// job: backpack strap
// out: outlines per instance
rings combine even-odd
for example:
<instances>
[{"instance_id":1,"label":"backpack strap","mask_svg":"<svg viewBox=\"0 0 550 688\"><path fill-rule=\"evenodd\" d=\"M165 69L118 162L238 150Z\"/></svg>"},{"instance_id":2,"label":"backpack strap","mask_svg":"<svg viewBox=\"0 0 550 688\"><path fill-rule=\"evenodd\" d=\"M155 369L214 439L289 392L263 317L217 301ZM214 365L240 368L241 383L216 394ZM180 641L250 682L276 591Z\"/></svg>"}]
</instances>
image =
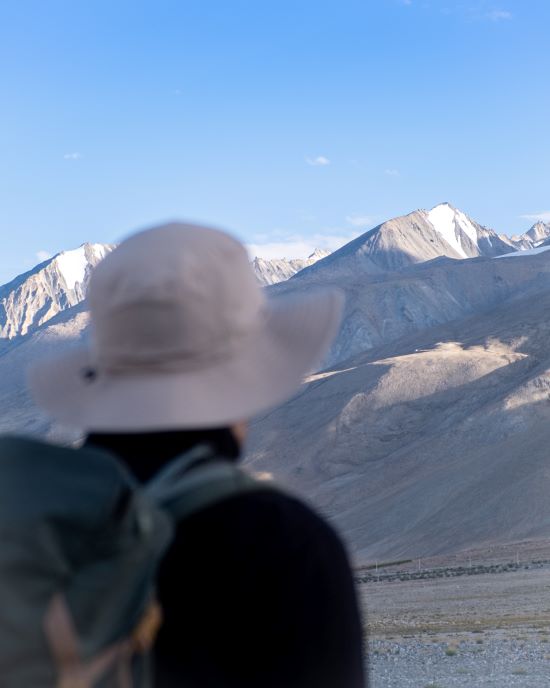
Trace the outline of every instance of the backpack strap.
<instances>
[{"instance_id":1,"label":"backpack strap","mask_svg":"<svg viewBox=\"0 0 550 688\"><path fill-rule=\"evenodd\" d=\"M267 490L271 489L269 485L255 479L233 463L216 455L209 445L200 445L175 459L163 470L158 473L146 486L146 493L177 521L182 520L206 508L231 497L247 493Z\"/></svg>"}]
</instances>

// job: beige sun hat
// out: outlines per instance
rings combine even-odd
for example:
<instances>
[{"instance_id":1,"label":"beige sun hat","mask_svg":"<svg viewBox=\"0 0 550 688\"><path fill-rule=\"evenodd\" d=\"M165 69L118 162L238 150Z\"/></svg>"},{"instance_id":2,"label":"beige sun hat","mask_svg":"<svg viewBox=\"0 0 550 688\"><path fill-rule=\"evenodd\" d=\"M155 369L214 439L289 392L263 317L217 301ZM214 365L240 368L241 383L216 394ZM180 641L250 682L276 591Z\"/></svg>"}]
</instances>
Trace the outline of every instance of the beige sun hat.
<instances>
[{"instance_id":1,"label":"beige sun hat","mask_svg":"<svg viewBox=\"0 0 550 688\"><path fill-rule=\"evenodd\" d=\"M218 427L249 418L287 399L299 386L304 375L321 363L339 326L344 296L338 290L313 290L306 293L267 298L257 282L243 245L223 232L210 228L174 223L139 232L123 242L98 265L91 278L87 298L91 316L90 344L35 364L29 371L30 388L37 403L59 422L86 431L127 432Z\"/></svg>"}]
</instances>

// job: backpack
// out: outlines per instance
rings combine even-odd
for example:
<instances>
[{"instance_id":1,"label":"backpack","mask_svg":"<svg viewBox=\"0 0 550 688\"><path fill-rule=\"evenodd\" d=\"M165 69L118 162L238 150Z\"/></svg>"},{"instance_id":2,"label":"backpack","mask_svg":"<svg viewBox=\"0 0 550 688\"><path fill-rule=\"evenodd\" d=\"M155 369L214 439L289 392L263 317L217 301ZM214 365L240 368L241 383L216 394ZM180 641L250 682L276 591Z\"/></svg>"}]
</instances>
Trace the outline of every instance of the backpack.
<instances>
[{"instance_id":1,"label":"backpack","mask_svg":"<svg viewBox=\"0 0 550 688\"><path fill-rule=\"evenodd\" d=\"M172 539L175 523L225 498L268 487L242 472L236 465L216 457L211 448L202 444L172 461L146 485L142 487L112 455L94 448L71 449L25 438L0 436L0 688L145 688L151 685L150 651L161 622L161 611L155 601L154 587L157 568Z\"/></svg>"}]
</instances>

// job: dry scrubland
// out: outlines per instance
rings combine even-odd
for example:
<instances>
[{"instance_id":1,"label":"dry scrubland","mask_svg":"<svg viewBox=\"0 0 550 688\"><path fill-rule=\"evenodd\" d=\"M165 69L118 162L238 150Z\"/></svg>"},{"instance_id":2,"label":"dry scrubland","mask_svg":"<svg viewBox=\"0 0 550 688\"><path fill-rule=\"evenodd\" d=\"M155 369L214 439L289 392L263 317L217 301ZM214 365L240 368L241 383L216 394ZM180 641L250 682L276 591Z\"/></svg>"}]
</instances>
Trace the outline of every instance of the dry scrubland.
<instances>
[{"instance_id":1,"label":"dry scrubland","mask_svg":"<svg viewBox=\"0 0 550 688\"><path fill-rule=\"evenodd\" d=\"M484 552L480 549L449 557L420 561L413 561L394 566L358 570L358 579L367 578L368 582L359 582L359 593L368 622L371 687L376 688L470 688L482 686L541 688L550 686L550 541L543 541L496 547Z\"/></svg>"}]
</instances>

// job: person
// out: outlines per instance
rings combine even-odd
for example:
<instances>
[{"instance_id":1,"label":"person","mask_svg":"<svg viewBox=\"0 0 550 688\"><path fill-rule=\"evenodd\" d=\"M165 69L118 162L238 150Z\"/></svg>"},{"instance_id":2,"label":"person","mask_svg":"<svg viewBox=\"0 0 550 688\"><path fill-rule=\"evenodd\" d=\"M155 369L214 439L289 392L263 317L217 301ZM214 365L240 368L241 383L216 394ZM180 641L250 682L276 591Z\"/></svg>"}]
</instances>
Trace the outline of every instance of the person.
<instances>
[{"instance_id":1,"label":"person","mask_svg":"<svg viewBox=\"0 0 550 688\"><path fill-rule=\"evenodd\" d=\"M338 291L322 290L291 296L268 298L258 284L243 246L228 234L214 229L174 223L138 232L124 241L97 266L89 281L88 298L91 322L89 343L33 367L30 386L37 401L55 420L83 431L86 447L111 453L145 484L177 458L200 447L208 449L196 461L238 463L243 451L248 421L260 412L281 403L298 388L305 374L320 364L339 325L343 299ZM344 547L333 529L304 502L266 482L255 489L237 491L181 519L157 575L157 592L163 616L154 651L156 686L202 688L361 688L366 685L361 624L350 565Z\"/></svg>"}]
</instances>

